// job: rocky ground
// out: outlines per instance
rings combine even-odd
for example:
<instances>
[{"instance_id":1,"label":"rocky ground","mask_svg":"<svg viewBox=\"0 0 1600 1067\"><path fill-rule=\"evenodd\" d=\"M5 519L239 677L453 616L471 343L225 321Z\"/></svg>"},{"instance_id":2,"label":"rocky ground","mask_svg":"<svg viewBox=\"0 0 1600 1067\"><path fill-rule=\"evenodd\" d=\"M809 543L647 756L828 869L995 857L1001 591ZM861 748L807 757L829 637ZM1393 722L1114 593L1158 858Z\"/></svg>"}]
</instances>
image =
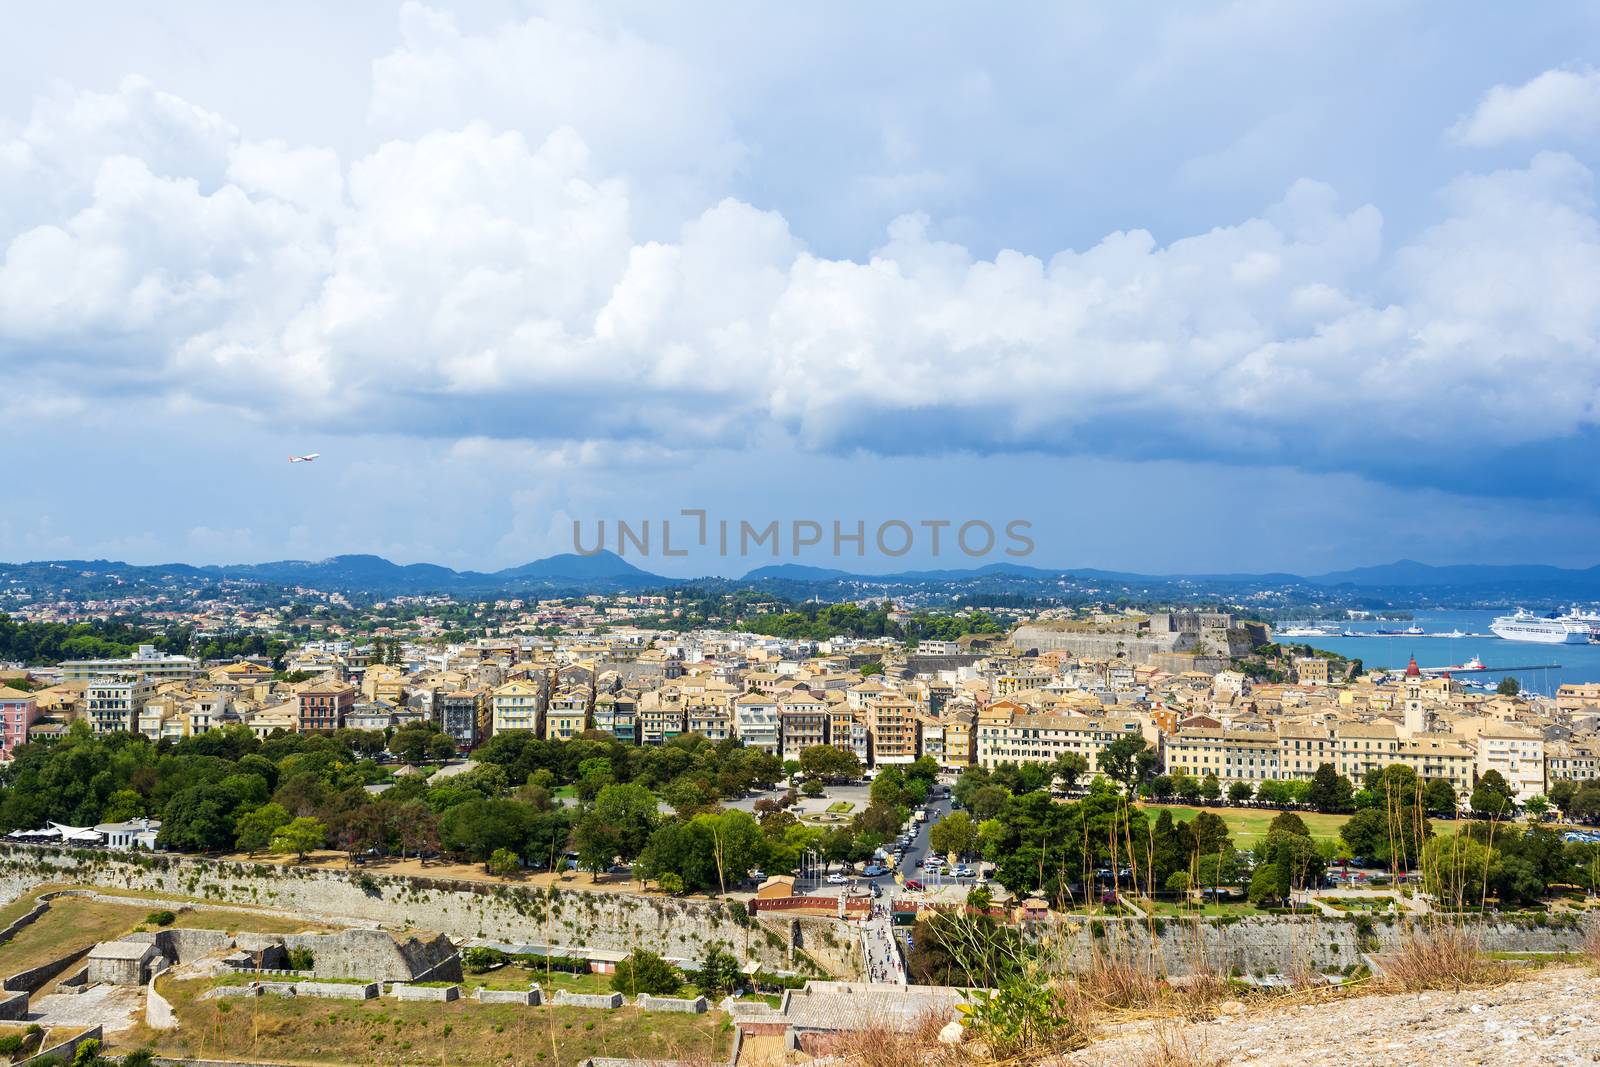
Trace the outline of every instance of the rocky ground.
<instances>
[{"instance_id":1,"label":"rocky ground","mask_svg":"<svg viewBox=\"0 0 1600 1067\"><path fill-rule=\"evenodd\" d=\"M1138 1067L1162 1065L1197 1067L1252 1065L1289 1067L1428 1064L1438 1067L1479 1065L1559 1065L1600 1063L1600 977L1580 967L1551 967L1494 988L1467 991L1361 996L1291 1008L1224 1006L1229 1013L1207 1023L1134 1023L1103 1034L1098 1041L1060 1062L1078 1067Z\"/></svg>"}]
</instances>

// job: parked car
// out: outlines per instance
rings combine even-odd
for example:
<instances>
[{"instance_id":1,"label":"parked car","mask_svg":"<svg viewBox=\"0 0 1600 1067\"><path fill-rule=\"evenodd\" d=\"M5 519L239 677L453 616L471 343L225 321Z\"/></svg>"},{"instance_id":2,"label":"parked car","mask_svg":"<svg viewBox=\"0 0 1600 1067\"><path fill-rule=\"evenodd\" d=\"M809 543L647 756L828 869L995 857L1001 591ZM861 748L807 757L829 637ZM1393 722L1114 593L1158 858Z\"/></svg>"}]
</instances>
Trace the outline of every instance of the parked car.
<instances>
[{"instance_id":1,"label":"parked car","mask_svg":"<svg viewBox=\"0 0 1600 1067\"><path fill-rule=\"evenodd\" d=\"M926 888L922 882L915 880L907 880L904 887L909 891L915 892L922 891Z\"/></svg>"},{"instance_id":2,"label":"parked car","mask_svg":"<svg viewBox=\"0 0 1600 1067\"><path fill-rule=\"evenodd\" d=\"M876 864L870 864L862 872L864 877L871 878L879 877L887 873L884 868Z\"/></svg>"}]
</instances>

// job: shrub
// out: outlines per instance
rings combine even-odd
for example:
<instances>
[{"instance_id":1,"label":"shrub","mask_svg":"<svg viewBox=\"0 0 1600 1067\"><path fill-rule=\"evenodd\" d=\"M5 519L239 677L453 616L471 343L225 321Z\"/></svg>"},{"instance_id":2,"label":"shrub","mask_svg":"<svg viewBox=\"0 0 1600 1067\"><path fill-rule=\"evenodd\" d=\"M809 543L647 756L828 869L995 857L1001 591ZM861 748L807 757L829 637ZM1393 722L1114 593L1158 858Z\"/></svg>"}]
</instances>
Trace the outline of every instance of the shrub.
<instances>
[{"instance_id":1,"label":"shrub","mask_svg":"<svg viewBox=\"0 0 1600 1067\"><path fill-rule=\"evenodd\" d=\"M172 910L164 910L150 911L145 920L145 924L161 927L169 926L175 922L176 917Z\"/></svg>"},{"instance_id":2,"label":"shrub","mask_svg":"<svg viewBox=\"0 0 1600 1067\"><path fill-rule=\"evenodd\" d=\"M305 948L290 948L287 952L288 969L302 971L314 969L314 955L311 949Z\"/></svg>"},{"instance_id":3,"label":"shrub","mask_svg":"<svg viewBox=\"0 0 1600 1067\"><path fill-rule=\"evenodd\" d=\"M1031 1056L1046 1052L1068 1051L1084 1046L1088 1036L1087 1014L1082 1004L1066 996L1058 986L1026 977L1008 980L996 990L975 990L965 1008L966 1025L974 1034L987 1042L991 1051L1003 1058Z\"/></svg>"},{"instance_id":4,"label":"shrub","mask_svg":"<svg viewBox=\"0 0 1600 1067\"><path fill-rule=\"evenodd\" d=\"M657 954L644 950L636 950L633 954L618 963L611 980L612 989L627 995L635 995L641 993L658 996L667 996L676 993L682 984L682 975Z\"/></svg>"},{"instance_id":5,"label":"shrub","mask_svg":"<svg viewBox=\"0 0 1600 1067\"><path fill-rule=\"evenodd\" d=\"M465 950L462 954L462 961L465 968L474 973L482 973L505 963L508 958L506 954L500 950L488 947L472 947Z\"/></svg>"}]
</instances>

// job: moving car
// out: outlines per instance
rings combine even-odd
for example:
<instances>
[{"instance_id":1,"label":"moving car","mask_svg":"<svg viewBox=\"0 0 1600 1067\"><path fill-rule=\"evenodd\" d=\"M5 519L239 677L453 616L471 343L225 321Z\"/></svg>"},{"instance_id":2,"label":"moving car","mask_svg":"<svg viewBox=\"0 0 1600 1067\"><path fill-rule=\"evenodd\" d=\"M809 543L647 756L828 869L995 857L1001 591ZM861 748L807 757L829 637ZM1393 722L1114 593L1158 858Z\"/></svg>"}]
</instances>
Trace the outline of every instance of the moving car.
<instances>
[{"instance_id":1,"label":"moving car","mask_svg":"<svg viewBox=\"0 0 1600 1067\"><path fill-rule=\"evenodd\" d=\"M842 885L846 883L847 879L842 873L835 872L827 875L826 882L831 885Z\"/></svg>"},{"instance_id":2,"label":"moving car","mask_svg":"<svg viewBox=\"0 0 1600 1067\"><path fill-rule=\"evenodd\" d=\"M884 868L876 864L870 864L862 872L864 877L871 878L879 877L886 873Z\"/></svg>"}]
</instances>

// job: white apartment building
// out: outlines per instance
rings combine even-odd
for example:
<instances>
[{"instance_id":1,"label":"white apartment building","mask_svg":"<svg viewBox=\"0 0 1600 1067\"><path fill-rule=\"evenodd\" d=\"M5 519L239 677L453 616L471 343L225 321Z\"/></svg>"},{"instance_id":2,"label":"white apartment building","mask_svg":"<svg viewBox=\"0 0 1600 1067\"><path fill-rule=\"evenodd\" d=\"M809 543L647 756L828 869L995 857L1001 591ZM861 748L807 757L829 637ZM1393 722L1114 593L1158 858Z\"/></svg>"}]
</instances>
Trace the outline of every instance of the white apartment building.
<instances>
[{"instance_id":1,"label":"white apartment building","mask_svg":"<svg viewBox=\"0 0 1600 1067\"><path fill-rule=\"evenodd\" d=\"M176 681L185 682L198 678L203 673L197 660L187 656L160 653L151 645L141 645L135 655L122 659L100 659L65 661L60 666L62 680L85 682L126 677L137 677L151 680L157 684Z\"/></svg>"},{"instance_id":2,"label":"white apartment building","mask_svg":"<svg viewBox=\"0 0 1600 1067\"><path fill-rule=\"evenodd\" d=\"M735 700L733 708L733 733L746 747L755 748L776 755L780 754L781 746L780 720L777 701L772 697L759 694L748 694Z\"/></svg>"},{"instance_id":3,"label":"white apartment building","mask_svg":"<svg viewBox=\"0 0 1600 1067\"><path fill-rule=\"evenodd\" d=\"M1538 732L1513 725L1502 724L1489 727L1481 731L1477 740L1476 772L1480 778L1490 770L1498 771L1511 788L1518 803L1545 792L1545 742Z\"/></svg>"},{"instance_id":4,"label":"white apartment building","mask_svg":"<svg viewBox=\"0 0 1600 1067\"><path fill-rule=\"evenodd\" d=\"M139 716L154 693L155 685L142 678L100 678L89 683L85 691L85 714L95 734L100 735L121 731L135 732L139 725Z\"/></svg>"}]
</instances>

